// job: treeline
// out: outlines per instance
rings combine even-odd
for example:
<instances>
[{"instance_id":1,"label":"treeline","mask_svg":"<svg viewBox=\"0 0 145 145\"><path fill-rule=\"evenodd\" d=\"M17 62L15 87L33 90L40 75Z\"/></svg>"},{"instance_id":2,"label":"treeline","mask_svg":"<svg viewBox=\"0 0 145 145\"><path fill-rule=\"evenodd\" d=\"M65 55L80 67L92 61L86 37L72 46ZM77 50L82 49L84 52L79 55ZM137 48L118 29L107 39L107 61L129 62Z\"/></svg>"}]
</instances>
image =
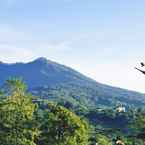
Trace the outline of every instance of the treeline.
<instances>
[{"instance_id":1,"label":"treeline","mask_svg":"<svg viewBox=\"0 0 145 145\"><path fill-rule=\"evenodd\" d=\"M117 145L117 141L121 141L126 145L145 145L145 111L141 109L136 110L131 110L125 113L117 113L111 110L102 110L101 112L97 110L91 110L87 112L83 110L79 110L79 112L73 113L73 109L68 109L59 104L52 102L44 100L37 96L34 96L27 92L27 88L25 84L21 80L17 79L9 79L4 85L0 92L0 145L96 145L97 142L100 145ZM113 126L107 126L108 120L114 121ZM120 125L120 123L118 127L118 123L125 121L125 126ZM64 106L70 107L70 104L64 103ZM117 123L117 125L114 124Z\"/></svg>"},{"instance_id":2,"label":"treeline","mask_svg":"<svg viewBox=\"0 0 145 145\"><path fill-rule=\"evenodd\" d=\"M63 107L57 105L53 103L48 103L44 105L39 105L39 103L34 103L34 97L30 94L26 92L26 88L25 84L21 82L21 80L13 79L6 82L6 89L0 93L1 94L0 109L0 145L88 145L89 135L90 130L89 126L86 121L81 119L73 113Z\"/></svg>"}]
</instances>

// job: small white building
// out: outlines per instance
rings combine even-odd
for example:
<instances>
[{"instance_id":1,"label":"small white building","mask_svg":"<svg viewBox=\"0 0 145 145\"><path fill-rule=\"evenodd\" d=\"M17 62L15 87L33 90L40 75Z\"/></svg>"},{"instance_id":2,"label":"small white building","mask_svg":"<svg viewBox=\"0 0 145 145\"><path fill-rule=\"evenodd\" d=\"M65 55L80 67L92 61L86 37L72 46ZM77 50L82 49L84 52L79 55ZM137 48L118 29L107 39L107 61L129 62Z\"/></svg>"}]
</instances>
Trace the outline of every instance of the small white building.
<instances>
[{"instance_id":1,"label":"small white building","mask_svg":"<svg viewBox=\"0 0 145 145\"><path fill-rule=\"evenodd\" d=\"M116 111L120 113L125 112L126 112L126 108L122 106L120 106L116 108Z\"/></svg>"}]
</instances>

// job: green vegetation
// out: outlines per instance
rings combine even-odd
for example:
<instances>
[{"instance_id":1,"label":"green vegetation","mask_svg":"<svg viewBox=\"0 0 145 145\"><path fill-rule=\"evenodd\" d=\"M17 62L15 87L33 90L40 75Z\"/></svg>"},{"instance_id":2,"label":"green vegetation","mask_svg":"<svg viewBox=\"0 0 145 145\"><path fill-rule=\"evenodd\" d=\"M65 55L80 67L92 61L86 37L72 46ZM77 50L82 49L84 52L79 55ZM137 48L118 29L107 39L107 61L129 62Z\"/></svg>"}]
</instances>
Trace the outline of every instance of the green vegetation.
<instances>
[{"instance_id":1,"label":"green vegetation","mask_svg":"<svg viewBox=\"0 0 145 145\"><path fill-rule=\"evenodd\" d=\"M8 82L7 80L7 85L10 92L6 99L2 100L0 103L0 144L3 145L27 145L25 144L35 145L34 141L35 137L39 135L39 133L37 129L33 124L33 114L36 108L36 105L32 103L31 98L28 94L25 94L25 85L23 84L18 80L9 80Z\"/></svg>"},{"instance_id":2,"label":"green vegetation","mask_svg":"<svg viewBox=\"0 0 145 145\"><path fill-rule=\"evenodd\" d=\"M104 135L100 134L96 134L96 142L101 145L112 145L112 144L111 140Z\"/></svg>"},{"instance_id":3,"label":"green vegetation","mask_svg":"<svg viewBox=\"0 0 145 145\"><path fill-rule=\"evenodd\" d=\"M26 93L25 86L20 80L15 79L7 81L7 92L0 96L7 96L2 98L0 104L0 144L3 145L88 145L89 135L90 130L87 122L81 119L73 113L63 107L57 105L53 103L43 104L39 105L32 102L33 98L30 94Z\"/></svg>"},{"instance_id":4,"label":"green vegetation","mask_svg":"<svg viewBox=\"0 0 145 145\"><path fill-rule=\"evenodd\" d=\"M43 123L40 128L42 131L42 133L40 137L40 141L45 143L43 144L45 145L59 145L57 144L64 145L88 145L89 132L89 128L88 124L73 113L64 108L65 107L57 106L57 105L53 103L49 103L45 110L44 111L43 119L41 119L40 122L43 120Z\"/></svg>"},{"instance_id":5,"label":"green vegetation","mask_svg":"<svg viewBox=\"0 0 145 145\"><path fill-rule=\"evenodd\" d=\"M128 106L128 104L132 107L144 107L145 105L145 99L144 94L142 94L135 92L128 91L121 89L111 87L100 84L96 85L96 82L91 83L85 82L79 83L77 84L78 81L70 82L66 81L68 82L62 83L60 83L56 85L45 86L37 87L30 89L30 91L33 95L38 96L40 96L41 99L54 101L58 103L69 102L69 104L72 104L73 109L77 109L76 110L81 107L81 108L92 109L96 108L96 106L101 108L104 107L110 107L115 106L115 105L120 103L124 105L124 106Z\"/></svg>"},{"instance_id":6,"label":"green vegetation","mask_svg":"<svg viewBox=\"0 0 145 145\"><path fill-rule=\"evenodd\" d=\"M7 81L5 86L0 92L0 145L94 145L98 142L98 145L116 145L116 141L122 141L126 145L145 145L145 110L140 108L137 109L128 107L125 112L119 112L117 106L113 108L95 108L90 110L82 106L74 107L73 103L63 100L58 103L52 102L39 97L33 96L27 92L26 86L21 80L17 79L12 79Z\"/></svg>"}]
</instances>

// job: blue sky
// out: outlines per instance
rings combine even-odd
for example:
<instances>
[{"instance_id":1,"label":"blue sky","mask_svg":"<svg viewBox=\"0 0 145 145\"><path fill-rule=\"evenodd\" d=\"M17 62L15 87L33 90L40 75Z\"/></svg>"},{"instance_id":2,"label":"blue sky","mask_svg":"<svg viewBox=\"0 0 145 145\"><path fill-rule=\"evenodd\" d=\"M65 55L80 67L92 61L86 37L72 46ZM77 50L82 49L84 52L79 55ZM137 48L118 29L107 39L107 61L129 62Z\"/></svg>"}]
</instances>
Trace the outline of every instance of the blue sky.
<instances>
[{"instance_id":1,"label":"blue sky","mask_svg":"<svg viewBox=\"0 0 145 145\"><path fill-rule=\"evenodd\" d=\"M143 0L0 0L0 60L7 62L25 61L26 62L41 56L47 57L49 59L68 65L100 82L129 89L145 92L145 77L134 70L134 66L138 66L140 61L145 61L145 1Z\"/></svg>"}]
</instances>

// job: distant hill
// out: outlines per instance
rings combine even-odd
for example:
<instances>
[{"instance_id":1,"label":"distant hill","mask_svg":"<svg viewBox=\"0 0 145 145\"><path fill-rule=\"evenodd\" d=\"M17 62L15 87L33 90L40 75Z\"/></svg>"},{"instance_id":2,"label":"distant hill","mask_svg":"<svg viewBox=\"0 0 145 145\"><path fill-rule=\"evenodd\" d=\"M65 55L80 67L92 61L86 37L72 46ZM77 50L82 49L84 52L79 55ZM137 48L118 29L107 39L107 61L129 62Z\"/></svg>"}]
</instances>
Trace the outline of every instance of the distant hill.
<instances>
[{"instance_id":1,"label":"distant hill","mask_svg":"<svg viewBox=\"0 0 145 145\"><path fill-rule=\"evenodd\" d=\"M64 103L64 105L72 106L76 107L78 105L82 105L83 107L87 107L110 106L115 105L118 103L122 103L120 104L135 106L139 107L145 105L145 95L137 92L127 90L109 86L97 82L72 69L63 65L57 63L46 59L47 58L40 58L28 63L21 63L9 64L1 62L0 63L0 85L2 85L5 81L6 80L11 77L22 77L27 84L28 84L29 88L33 94L42 96L40 97L61 103Z\"/></svg>"}]
</instances>

